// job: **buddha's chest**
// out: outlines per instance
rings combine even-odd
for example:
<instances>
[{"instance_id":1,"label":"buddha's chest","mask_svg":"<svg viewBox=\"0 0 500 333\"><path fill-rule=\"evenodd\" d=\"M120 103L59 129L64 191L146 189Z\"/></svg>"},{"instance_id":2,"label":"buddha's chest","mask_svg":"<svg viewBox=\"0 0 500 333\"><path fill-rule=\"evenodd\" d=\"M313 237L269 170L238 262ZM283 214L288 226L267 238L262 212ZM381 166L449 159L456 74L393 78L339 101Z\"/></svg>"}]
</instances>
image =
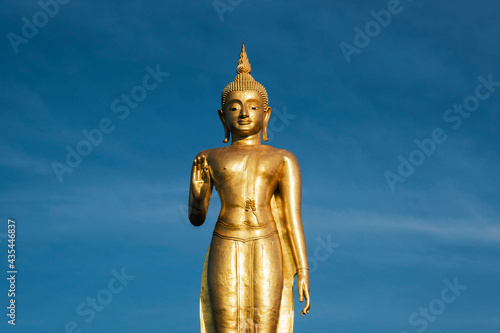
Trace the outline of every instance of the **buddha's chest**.
<instances>
[{"instance_id":1,"label":"buddha's chest","mask_svg":"<svg viewBox=\"0 0 500 333\"><path fill-rule=\"evenodd\" d=\"M222 185L222 184L247 183L253 183L258 182L271 183L279 177L281 162L280 156L269 152L255 151L249 152L229 152L222 154L212 161L210 163L211 174L217 184Z\"/></svg>"}]
</instances>

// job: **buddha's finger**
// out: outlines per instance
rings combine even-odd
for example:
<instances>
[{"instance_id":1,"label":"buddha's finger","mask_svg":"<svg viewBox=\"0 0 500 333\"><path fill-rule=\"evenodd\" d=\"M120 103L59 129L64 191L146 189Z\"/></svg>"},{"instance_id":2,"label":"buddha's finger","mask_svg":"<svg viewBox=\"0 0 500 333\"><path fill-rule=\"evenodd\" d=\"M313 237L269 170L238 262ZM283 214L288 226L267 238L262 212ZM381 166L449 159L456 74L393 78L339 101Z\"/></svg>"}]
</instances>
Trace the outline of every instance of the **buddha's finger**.
<instances>
[{"instance_id":1,"label":"buddha's finger","mask_svg":"<svg viewBox=\"0 0 500 333\"><path fill-rule=\"evenodd\" d=\"M201 157L198 157L197 165L198 169L197 168L198 172L198 180L202 180L203 174L203 165L201 161Z\"/></svg>"},{"instance_id":2,"label":"buddha's finger","mask_svg":"<svg viewBox=\"0 0 500 333\"><path fill-rule=\"evenodd\" d=\"M201 180L202 178L202 166L201 157L198 157L197 162L197 172L198 180Z\"/></svg>"},{"instance_id":3,"label":"buddha's finger","mask_svg":"<svg viewBox=\"0 0 500 333\"><path fill-rule=\"evenodd\" d=\"M306 306L305 305L306 313L306 314L309 313L310 307L310 297L309 290L306 286L305 290Z\"/></svg>"},{"instance_id":4,"label":"buddha's finger","mask_svg":"<svg viewBox=\"0 0 500 333\"><path fill-rule=\"evenodd\" d=\"M310 307L310 302L308 298L306 296L306 304L301 312L302 317L303 316L309 313Z\"/></svg>"},{"instance_id":5,"label":"buddha's finger","mask_svg":"<svg viewBox=\"0 0 500 333\"><path fill-rule=\"evenodd\" d=\"M208 170L208 164L207 160L205 156L202 156L203 169L206 170Z\"/></svg>"},{"instance_id":6,"label":"buddha's finger","mask_svg":"<svg viewBox=\"0 0 500 333\"><path fill-rule=\"evenodd\" d=\"M204 156L203 155L202 160L203 165L202 168L205 182L209 180L209 168L206 157Z\"/></svg>"},{"instance_id":7,"label":"buddha's finger","mask_svg":"<svg viewBox=\"0 0 500 333\"><path fill-rule=\"evenodd\" d=\"M195 158L193 162L193 166L192 177L193 181L196 181L197 179L197 159Z\"/></svg>"}]
</instances>

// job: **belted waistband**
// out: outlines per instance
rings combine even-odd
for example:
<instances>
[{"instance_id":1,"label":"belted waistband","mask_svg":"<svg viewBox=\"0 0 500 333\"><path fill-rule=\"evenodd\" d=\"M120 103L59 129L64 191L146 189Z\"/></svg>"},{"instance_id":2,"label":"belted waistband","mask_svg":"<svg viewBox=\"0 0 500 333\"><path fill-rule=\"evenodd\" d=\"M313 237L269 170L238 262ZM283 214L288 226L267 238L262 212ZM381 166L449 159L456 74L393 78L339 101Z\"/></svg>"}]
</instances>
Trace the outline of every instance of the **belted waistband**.
<instances>
[{"instance_id":1,"label":"belted waistband","mask_svg":"<svg viewBox=\"0 0 500 333\"><path fill-rule=\"evenodd\" d=\"M244 223L240 226L231 225L221 220L218 220L213 231L213 235L217 236L224 239L228 239L245 242L249 241L268 237L279 232L278 231L275 223L273 220L269 221L264 224L260 225L251 225Z\"/></svg>"}]
</instances>

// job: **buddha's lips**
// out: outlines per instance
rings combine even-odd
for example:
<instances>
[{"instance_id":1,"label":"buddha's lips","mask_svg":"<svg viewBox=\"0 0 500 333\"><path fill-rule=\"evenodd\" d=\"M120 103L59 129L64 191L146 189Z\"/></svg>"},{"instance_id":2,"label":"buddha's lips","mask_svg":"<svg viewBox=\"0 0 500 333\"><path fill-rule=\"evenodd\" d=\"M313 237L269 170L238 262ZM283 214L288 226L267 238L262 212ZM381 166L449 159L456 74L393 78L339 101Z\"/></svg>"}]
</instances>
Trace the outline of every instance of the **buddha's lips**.
<instances>
[{"instance_id":1,"label":"buddha's lips","mask_svg":"<svg viewBox=\"0 0 500 333\"><path fill-rule=\"evenodd\" d=\"M251 120L240 120L239 119L238 124L243 125L247 125L251 123Z\"/></svg>"}]
</instances>

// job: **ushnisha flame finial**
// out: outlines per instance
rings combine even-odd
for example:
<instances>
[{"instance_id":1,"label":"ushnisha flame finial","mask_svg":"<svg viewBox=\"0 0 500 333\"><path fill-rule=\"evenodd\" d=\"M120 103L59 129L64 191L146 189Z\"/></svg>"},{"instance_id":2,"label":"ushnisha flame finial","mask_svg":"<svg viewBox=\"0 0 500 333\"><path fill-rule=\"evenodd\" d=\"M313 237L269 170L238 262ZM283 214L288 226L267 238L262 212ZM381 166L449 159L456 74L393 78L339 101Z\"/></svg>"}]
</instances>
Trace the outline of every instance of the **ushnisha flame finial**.
<instances>
[{"instance_id":1,"label":"ushnisha flame finial","mask_svg":"<svg viewBox=\"0 0 500 333\"><path fill-rule=\"evenodd\" d=\"M250 74L251 70L251 66L248 59L244 44L243 42L238 62L237 69L237 75L234 80L225 87L222 93L221 99L222 109L226 108L225 107L225 101L228 94L233 91L239 91L252 90L256 91L260 93L263 99L264 107L267 111L268 103L268 96L266 90L263 85L256 81Z\"/></svg>"},{"instance_id":2,"label":"ushnisha flame finial","mask_svg":"<svg viewBox=\"0 0 500 333\"><path fill-rule=\"evenodd\" d=\"M238 63L237 68L237 74L245 73L247 74L251 73L251 66L248 60L248 58L245 50L245 46L243 42L242 41L242 46Z\"/></svg>"}]
</instances>

